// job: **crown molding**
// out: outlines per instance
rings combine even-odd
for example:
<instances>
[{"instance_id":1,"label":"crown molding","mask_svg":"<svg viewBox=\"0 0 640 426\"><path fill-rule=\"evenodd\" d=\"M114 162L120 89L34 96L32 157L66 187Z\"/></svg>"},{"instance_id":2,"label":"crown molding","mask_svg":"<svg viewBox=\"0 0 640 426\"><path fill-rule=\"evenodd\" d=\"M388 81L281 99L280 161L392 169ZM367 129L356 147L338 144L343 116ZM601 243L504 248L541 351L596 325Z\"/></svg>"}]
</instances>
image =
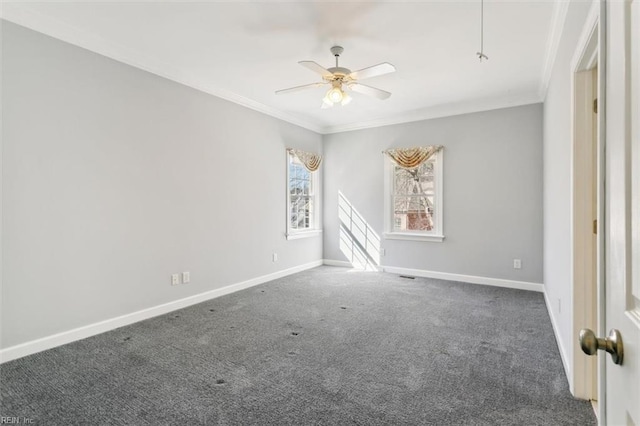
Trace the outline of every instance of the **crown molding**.
<instances>
[{"instance_id":1,"label":"crown molding","mask_svg":"<svg viewBox=\"0 0 640 426\"><path fill-rule=\"evenodd\" d=\"M566 0L556 0L552 22L548 36L546 46L546 52L540 83L539 92L540 98L544 100L547 92L556 58L566 19L570 2Z\"/></svg>"},{"instance_id":2,"label":"crown molding","mask_svg":"<svg viewBox=\"0 0 640 426\"><path fill-rule=\"evenodd\" d=\"M171 65L129 48L109 41L95 34L81 30L69 24L37 12L22 4L17 7L11 3L3 3L0 13L0 18L79 47L184 85L200 91L240 105L259 112L318 133L322 133L322 127L308 121L223 89L202 83L187 73Z\"/></svg>"},{"instance_id":3,"label":"crown molding","mask_svg":"<svg viewBox=\"0 0 640 426\"><path fill-rule=\"evenodd\" d=\"M459 115L493 110L539 103L543 102L541 98L537 92L516 96L492 98L474 101L440 105L423 109L417 110L394 117L344 125L336 126L331 126L323 128L323 134L341 133L345 132L413 122L437 118L447 117Z\"/></svg>"}]
</instances>

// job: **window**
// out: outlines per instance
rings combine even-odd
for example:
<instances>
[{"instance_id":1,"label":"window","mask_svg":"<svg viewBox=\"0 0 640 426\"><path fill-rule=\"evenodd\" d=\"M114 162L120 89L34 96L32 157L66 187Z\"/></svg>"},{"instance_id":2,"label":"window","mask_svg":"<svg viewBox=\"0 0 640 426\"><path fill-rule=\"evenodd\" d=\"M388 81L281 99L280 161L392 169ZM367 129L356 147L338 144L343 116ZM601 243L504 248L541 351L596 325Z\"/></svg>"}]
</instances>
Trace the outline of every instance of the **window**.
<instances>
[{"instance_id":1,"label":"window","mask_svg":"<svg viewBox=\"0 0 640 426\"><path fill-rule=\"evenodd\" d=\"M385 215L386 227L385 238L441 242L444 238L443 234L442 217L443 207L442 198L442 150L440 149L425 161L413 168L405 168L398 165L390 158L386 158L387 176L385 187Z\"/></svg>"},{"instance_id":2,"label":"window","mask_svg":"<svg viewBox=\"0 0 640 426\"><path fill-rule=\"evenodd\" d=\"M319 162L315 165L316 170L312 172L304 162L306 160L305 155L314 155L292 150L287 150L287 180L288 184L287 199L287 239L301 238L318 235L321 231L319 229L319 205L318 190L319 185L318 170Z\"/></svg>"}]
</instances>

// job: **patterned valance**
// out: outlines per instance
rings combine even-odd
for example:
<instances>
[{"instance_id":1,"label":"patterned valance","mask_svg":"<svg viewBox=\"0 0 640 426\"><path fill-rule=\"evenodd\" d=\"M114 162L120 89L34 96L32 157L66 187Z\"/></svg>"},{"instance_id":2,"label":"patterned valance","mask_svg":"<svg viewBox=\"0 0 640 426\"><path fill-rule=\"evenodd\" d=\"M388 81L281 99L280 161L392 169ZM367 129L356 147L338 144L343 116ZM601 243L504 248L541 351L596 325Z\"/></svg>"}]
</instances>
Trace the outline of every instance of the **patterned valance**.
<instances>
[{"instance_id":1,"label":"patterned valance","mask_svg":"<svg viewBox=\"0 0 640 426\"><path fill-rule=\"evenodd\" d=\"M397 148L384 151L382 152L387 155L399 166L406 169L414 169L418 167L423 163L428 160L440 150L444 147L436 144L435 146L414 147L408 148Z\"/></svg>"},{"instance_id":2,"label":"patterned valance","mask_svg":"<svg viewBox=\"0 0 640 426\"><path fill-rule=\"evenodd\" d=\"M323 157L318 154L311 153L299 150L288 148L287 151L292 154L296 156L301 163L305 166L305 168L311 172L316 172L319 168Z\"/></svg>"}]
</instances>

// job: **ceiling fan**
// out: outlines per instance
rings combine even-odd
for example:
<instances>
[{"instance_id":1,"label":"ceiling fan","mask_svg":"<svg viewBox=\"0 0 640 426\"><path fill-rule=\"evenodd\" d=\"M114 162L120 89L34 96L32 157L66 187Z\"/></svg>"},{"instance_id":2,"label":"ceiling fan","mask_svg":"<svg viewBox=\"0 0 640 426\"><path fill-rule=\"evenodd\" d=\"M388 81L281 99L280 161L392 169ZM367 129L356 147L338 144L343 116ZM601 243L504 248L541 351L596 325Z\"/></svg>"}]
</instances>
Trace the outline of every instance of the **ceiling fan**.
<instances>
[{"instance_id":1,"label":"ceiling fan","mask_svg":"<svg viewBox=\"0 0 640 426\"><path fill-rule=\"evenodd\" d=\"M359 80L394 72L395 68L392 64L385 62L356 71L352 71L338 65L338 61L340 54L345 50L340 46L333 46L330 50L335 57L336 65L327 69L313 61L300 61L299 64L321 75L323 81L276 91L275 94L280 94L294 92L305 89L318 87L326 85L332 85L323 99L322 109L330 108L337 103L344 105L348 104L352 99L344 90L350 90L383 100L390 97L392 93L359 83Z\"/></svg>"}]
</instances>

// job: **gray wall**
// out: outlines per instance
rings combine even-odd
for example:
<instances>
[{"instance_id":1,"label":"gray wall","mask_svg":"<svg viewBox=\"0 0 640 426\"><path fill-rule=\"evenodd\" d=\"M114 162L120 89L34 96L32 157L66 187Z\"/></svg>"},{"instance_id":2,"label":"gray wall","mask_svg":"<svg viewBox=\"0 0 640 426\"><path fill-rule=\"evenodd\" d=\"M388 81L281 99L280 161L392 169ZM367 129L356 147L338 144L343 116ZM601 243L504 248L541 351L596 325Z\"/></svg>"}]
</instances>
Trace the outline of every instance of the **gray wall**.
<instances>
[{"instance_id":1,"label":"gray wall","mask_svg":"<svg viewBox=\"0 0 640 426\"><path fill-rule=\"evenodd\" d=\"M286 146L322 152L319 135L4 21L2 25L3 194L2 205L2 348L3 348L321 259L322 237L289 241L285 240ZM191 284L170 287L170 273L191 271ZM271 263L271 252L279 252L279 262Z\"/></svg>"},{"instance_id":2,"label":"gray wall","mask_svg":"<svg viewBox=\"0 0 640 426\"><path fill-rule=\"evenodd\" d=\"M571 130L572 123L571 112L571 63L577 43L591 6L590 2L574 2L570 3L545 102L543 119L544 123L544 235L544 277L545 291L553 321L557 328L557 335L566 365L570 369L567 373L572 384L572 360L575 343L572 338L572 322L571 243L572 228L571 207L571 155L572 151Z\"/></svg>"},{"instance_id":3,"label":"gray wall","mask_svg":"<svg viewBox=\"0 0 640 426\"><path fill-rule=\"evenodd\" d=\"M538 283L542 283L542 104L524 106L329 135L324 138L325 167L324 182L324 258L341 261L349 259L341 252L339 241L338 195L339 190L380 237L383 231L383 149L433 144L444 145L444 243L389 240L381 240L387 254L381 260L382 265ZM522 270L513 269L513 258L522 259Z\"/></svg>"}]
</instances>

